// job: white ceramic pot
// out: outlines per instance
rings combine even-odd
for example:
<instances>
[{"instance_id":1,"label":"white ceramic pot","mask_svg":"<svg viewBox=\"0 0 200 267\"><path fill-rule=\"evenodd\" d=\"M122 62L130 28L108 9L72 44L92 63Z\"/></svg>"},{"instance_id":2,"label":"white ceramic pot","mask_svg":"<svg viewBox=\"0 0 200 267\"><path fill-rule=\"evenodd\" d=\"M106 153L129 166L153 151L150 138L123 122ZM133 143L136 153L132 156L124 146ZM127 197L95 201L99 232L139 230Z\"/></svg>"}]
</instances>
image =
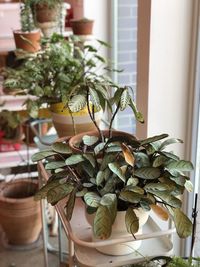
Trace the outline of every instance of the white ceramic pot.
<instances>
[{"instance_id":1,"label":"white ceramic pot","mask_svg":"<svg viewBox=\"0 0 200 267\"><path fill-rule=\"evenodd\" d=\"M138 240L139 241L134 241L121 243L113 245L109 245L95 248L99 251L105 254L110 255L118 256L127 255L132 253L139 249L141 245L142 241ZM115 239L123 237L124 237L125 234L127 237L127 233L125 221L125 211L118 211L115 221L112 227L112 233L109 239L107 240ZM137 233L134 235L138 234L142 234L142 227L147 221L149 216L149 212L144 211L144 210L140 208L138 209L134 209L134 211L139 219L139 229ZM88 222L92 225L93 223L94 218L94 214L89 216L86 212L86 217ZM97 242L100 240L93 237L92 236L92 240ZM131 233L130 236L132 236Z\"/></svg>"}]
</instances>

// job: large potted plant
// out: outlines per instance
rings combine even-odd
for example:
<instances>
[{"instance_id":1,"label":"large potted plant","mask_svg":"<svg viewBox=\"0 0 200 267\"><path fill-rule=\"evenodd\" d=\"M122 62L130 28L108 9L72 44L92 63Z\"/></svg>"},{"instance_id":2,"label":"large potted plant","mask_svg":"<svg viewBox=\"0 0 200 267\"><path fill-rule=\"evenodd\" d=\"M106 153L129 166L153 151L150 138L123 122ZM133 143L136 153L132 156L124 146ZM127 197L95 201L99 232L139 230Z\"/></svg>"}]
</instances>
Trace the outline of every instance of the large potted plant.
<instances>
[{"instance_id":1,"label":"large potted plant","mask_svg":"<svg viewBox=\"0 0 200 267\"><path fill-rule=\"evenodd\" d=\"M192 231L192 224L188 217L181 210L182 202L179 197L185 190L192 191L192 185L188 176L184 173L193 170L192 163L181 159L176 155L167 149L170 144L183 142L179 139L169 138L167 134L163 134L155 136L142 140L138 140L133 136L122 133L112 134L111 127L108 134L103 131L99 134L86 133L78 143L79 152L71 150L69 144L65 142L58 143L53 144L50 150L35 154L31 160L36 161L41 160L45 158L50 159L45 166L47 170L51 170L52 174L47 183L34 197L39 200L47 197L47 201L53 205L62 199L66 197L66 215L68 220L71 220L76 197L81 196L84 203L88 220L92 224L94 236L94 240L112 238L113 234L120 238L123 224L128 233L134 236L142 231L141 226L146 223L150 209L152 210L160 217L164 220L171 218L175 224L178 235L182 238L188 237ZM140 246L140 241L126 243L97 248L103 253L115 255L122 255L131 253ZM120 220L120 226L116 225Z\"/></svg>"},{"instance_id":2,"label":"large potted plant","mask_svg":"<svg viewBox=\"0 0 200 267\"><path fill-rule=\"evenodd\" d=\"M23 63L18 68L5 70L5 75L4 87L7 93L24 94L28 94L36 96L37 100L27 100L26 105L29 113L31 117L37 117L39 108L46 103L51 109L54 125L58 132L59 136L69 136L81 132L95 129L100 120L103 112L107 106L111 108L116 99L121 98L121 104L126 103L129 98L128 89L123 89L114 84L108 76L103 73L108 71L106 60L99 55L99 50L90 45L85 45L81 49L77 44L77 39L70 39L67 41L62 37L58 35L53 35L49 43L44 45L43 49L36 54L25 58ZM111 103L110 93L112 89L116 89L115 97ZM98 41L99 44L105 46L105 42ZM129 104L134 110L135 108L130 100ZM141 114L137 113L138 117Z\"/></svg>"},{"instance_id":3,"label":"large potted plant","mask_svg":"<svg viewBox=\"0 0 200 267\"><path fill-rule=\"evenodd\" d=\"M33 19L33 17L29 0L24 0L20 7L21 11L20 12L21 28L20 30L16 30L13 32L16 46L16 48L24 50L30 52L35 52L39 50L40 48L40 37L41 37L39 29L36 29Z\"/></svg>"}]
</instances>

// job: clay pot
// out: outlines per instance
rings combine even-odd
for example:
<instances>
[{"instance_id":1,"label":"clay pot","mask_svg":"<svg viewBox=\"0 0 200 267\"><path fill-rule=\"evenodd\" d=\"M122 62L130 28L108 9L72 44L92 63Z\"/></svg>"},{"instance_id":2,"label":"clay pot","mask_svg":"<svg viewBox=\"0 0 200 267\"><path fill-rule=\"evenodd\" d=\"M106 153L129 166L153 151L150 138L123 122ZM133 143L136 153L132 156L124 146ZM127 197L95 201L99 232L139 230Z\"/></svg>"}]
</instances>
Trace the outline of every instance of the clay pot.
<instances>
[{"instance_id":1,"label":"clay pot","mask_svg":"<svg viewBox=\"0 0 200 267\"><path fill-rule=\"evenodd\" d=\"M0 223L6 235L9 244L14 245L27 245L37 241L40 234L42 228L41 215L40 202L36 202L34 199L34 195L38 189L38 181L33 180L29 179L19 179L12 182L6 183L5 182L1 183L0 194Z\"/></svg>"},{"instance_id":2,"label":"clay pot","mask_svg":"<svg viewBox=\"0 0 200 267\"><path fill-rule=\"evenodd\" d=\"M40 30L36 30L31 32L23 32L19 30L16 30L13 32L14 36L15 44L17 49L21 49L26 51L29 52L35 52L39 50L40 50L40 41L41 37ZM26 40L22 39L25 38ZM30 41L25 41L28 40Z\"/></svg>"},{"instance_id":3,"label":"clay pot","mask_svg":"<svg viewBox=\"0 0 200 267\"><path fill-rule=\"evenodd\" d=\"M96 128L89 115L86 108L84 111L73 113L72 114L73 116L73 120L71 116L68 109L64 108L64 104L62 103L58 103L56 104L52 104L50 110L51 108L52 121L59 137L69 136L73 136L76 132L76 134L83 132L87 130L91 131L96 129ZM95 113L95 117L97 123L99 126L102 115L102 111L100 111ZM74 125L72 124L74 119ZM75 127L75 131L74 133L74 129Z\"/></svg>"},{"instance_id":4,"label":"clay pot","mask_svg":"<svg viewBox=\"0 0 200 267\"><path fill-rule=\"evenodd\" d=\"M100 136L98 131L90 131L86 132L83 132L79 134L75 135L69 139L69 145L74 153L78 153L78 154L82 153L82 149L81 149L76 145L79 144L80 144L84 135L95 136L100 137ZM117 131L115 130L113 131L112 132L112 137L119 136L127 137L128 138L132 140L136 140L136 139L133 135L126 132L121 131ZM107 138L109 137L109 130L104 130L100 131L102 132L104 137ZM89 154L89 151L88 152ZM92 152L93 154L93 151Z\"/></svg>"},{"instance_id":5,"label":"clay pot","mask_svg":"<svg viewBox=\"0 0 200 267\"><path fill-rule=\"evenodd\" d=\"M71 20L70 23L71 21L71 25L73 33L73 34L78 35L91 35L93 31L93 26L94 22L93 20L81 19L79 20Z\"/></svg>"},{"instance_id":6,"label":"clay pot","mask_svg":"<svg viewBox=\"0 0 200 267\"><path fill-rule=\"evenodd\" d=\"M58 20L59 14L60 5L59 4L55 6L50 8L47 4L38 4L35 6L36 20L38 23L42 23L56 21Z\"/></svg>"}]
</instances>

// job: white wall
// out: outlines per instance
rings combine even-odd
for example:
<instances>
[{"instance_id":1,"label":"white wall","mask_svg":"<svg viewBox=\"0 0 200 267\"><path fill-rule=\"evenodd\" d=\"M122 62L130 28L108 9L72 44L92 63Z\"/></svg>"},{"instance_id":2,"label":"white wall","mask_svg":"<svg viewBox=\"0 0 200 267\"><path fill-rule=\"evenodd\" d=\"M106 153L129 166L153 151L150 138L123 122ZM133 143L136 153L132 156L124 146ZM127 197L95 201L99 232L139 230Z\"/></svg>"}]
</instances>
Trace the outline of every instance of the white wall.
<instances>
[{"instance_id":1,"label":"white wall","mask_svg":"<svg viewBox=\"0 0 200 267\"><path fill-rule=\"evenodd\" d=\"M177 137L182 139L186 142L188 138L189 117L190 109L189 101L190 95L190 64L191 46L193 5L195 1L185 0L152 0L151 13L150 46L149 84L147 130L147 135L149 136L161 133L167 133L172 137ZM186 158L186 151L187 143L183 145L177 145L172 148L182 157ZM181 251L181 246L184 242L175 237L174 242L174 252L177 256Z\"/></svg>"},{"instance_id":2,"label":"white wall","mask_svg":"<svg viewBox=\"0 0 200 267\"><path fill-rule=\"evenodd\" d=\"M189 68L190 58L191 36L192 1L184 0L152 0L150 44L150 61L149 84L148 117L148 136L160 133L169 133L171 137L178 137L184 140L186 140L188 114L189 80ZM175 147L179 147L179 153L183 156L185 147L184 145Z\"/></svg>"}]
</instances>

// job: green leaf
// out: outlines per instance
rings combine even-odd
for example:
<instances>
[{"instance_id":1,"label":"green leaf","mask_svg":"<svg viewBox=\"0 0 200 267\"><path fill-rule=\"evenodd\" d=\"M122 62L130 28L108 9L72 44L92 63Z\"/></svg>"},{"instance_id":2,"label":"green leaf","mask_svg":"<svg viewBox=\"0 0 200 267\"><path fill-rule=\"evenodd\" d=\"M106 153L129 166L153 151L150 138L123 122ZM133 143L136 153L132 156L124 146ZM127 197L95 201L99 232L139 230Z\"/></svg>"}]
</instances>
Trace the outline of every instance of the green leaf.
<instances>
[{"instance_id":1,"label":"green leaf","mask_svg":"<svg viewBox=\"0 0 200 267\"><path fill-rule=\"evenodd\" d=\"M80 191L76 192L76 197L82 197L88 192L87 188L84 188Z\"/></svg>"},{"instance_id":2,"label":"green leaf","mask_svg":"<svg viewBox=\"0 0 200 267\"><path fill-rule=\"evenodd\" d=\"M89 161L93 168L95 168L96 164L96 162L94 156L91 154L83 154L83 157L87 159Z\"/></svg>"},{"instance_id":3,"label":"green leaf","mask_svg":"<svg viewBox=\"0 0 200 267\"><path fill-rule=\"evenodd\" d=\"M164 192L154 191L152 190L151 192L149 189L149 192L158 197L165 202L166 205L171 205L171 206L176 208L180 208L182 203L181 204L181 200L177 198L172 195L169 194L169 192L166 192L162 191Z\"/></svg>"},{"instance_id":4,"label":"green leaf","mask_svg":"<svg viewBox=\"0 0 200 267\"><path fill-rule=\"evenodd\" d=\"M60 180L56 179L58 180L53 180L45 185L35 194L34 199L36 200L40 200L46 198L47 194L48 191L53 188L58 186L59 184L60 186Z\"/></svg>"},{"instance_id":5,"label":"green leaf","mask_svg":"<svg viewBox=\"0 0 200 267\"><path fill-rule=\"evenodd\" d=\"M152 143L156 141L158 141L163 139L169 136L167 135L169 134L160 134L162 135L158 135L142 140L140 140L142 146L143 145L144 145Z\"/></svg>"},{"instance_id":6,"label":"green leaf","mask_svg":"<svg viewBox=\"0 0 200 267\"><path fill-rule=\"evenodd\" d=\"M150 165L150 163L148 155L144 154L146 153L139 152L135 152L137 153L134 153L135 158L135 162L136 166L140 168L143 167L149 167Z\"/></svg>"},{"instance_id":7,"label":"green leaf","mask_svg":"<svg viewBox=\"0 0 200 267\"><path fill-rule=\"evenodd\" d=\"M84 200L85 202L88 206L96 208L99 207L101 198L97 193L93 192L89 192L84 195Z\"/></svg>"},{"instance_id":8,"label":"green leaf","mask_svg":"<svg viewBox=\"0 0 200 267\"><path fill-rule=\"evenodd\" d=\"M100 151L104 149L105 145L105 142L103 142L99 143L96 147L95 145L94 151L96 155L99 154Z\"/></svg>"},{"instance_id":9,"label":"green leaf","mask_svg":"<svg viewBox=\"0 0 200 267\"><path fill-rule=\"evenodd\" d=\"M53 150L54 151L58 153L65 154L71 154L72 152L71 147L70 149L69 144L60 142L55 142L55 143L51 145L53 146L51 146Z\"/></svg>"},{"instance_id":10,"label":"green leaf","mask_svg":"<svg viewBox=\"0 0 200 267\"><path fill-rule=\"evenodd\" d=\"M45 169L50 170L52 170L64 167L65 165L66 167L66 165L64 161L52 161L54 162L50 162L45 165Z\"/></svg>"},{"instance_id":11,"label":"green leaf","mask_svg":"<svg viewBox=\"0 0 200 267\"><path fill-rule=\"evenodd\" d=\"M120 197L119 195L120 199L121 199L127 202L135 204L139 203L140 199L141 201L142 195L140 194L129 191L123 191L121 192L120 193Z\"/></svg>"},{"instance_id":12,"label":"green leaf","mask_svg":"<svg viewBox=\"0 0 200 267\"><path fill-rule=\"evenodd\" d=\"M69 102L68 101L68 106L72 113L73 112L77 112L81 110L85 107L87 102L86 100L86 96L85 95L81 95L79 94L74 96L73 96Z\"/></svg>"},{"instance_id":13,"label":"green leaf","mask_svg":"<svg viewBox=\"0 0 200 267\"><path fill-rule=\"evenodd\" d=\"M121 111L125 110L127 107L129 103L130 97L130 93L129 95L128 89L127 89L123 90L123 91L121 95L120 102L120 107Z\"/></svg>"},{"instance_id":14,"label":"green leaf","mask_svg":"<svg viewBox=\"0 0 200 267\"><path fill-rule=\"evenodd\" d=\"M160 166L165 164L168 160L165 156L159 155L161 156L156 157L153 162L153 167L160 167Z\"/></svg>"},{"instance_id":15,"label":"green leaf","mask_svg":"<svg viewBox=\"0 0 200 267\"><path fill-rule=\"evenodd\" d=\"M71 184L67 183L63 184L59 184L58 186L54 187L47 192L47 201L53 205L54 205L59 201L71 193L74 188L75 187Z\"/></svg>"},{"instance_id":16,"label":"green leaf","mask_svg":"<svg viewBox=\"0 0 200 267\"><path fill-rule=\"evenodd\" d=\"M144 189L138 186L134 186L130 185L131 186L125 187L125 191L126 190L136 193L143 195L144 193Z\"/></svg>"},{"instance_id":17,"label":"green leaf","mask_svg":"<svg viewBox=\"0 0 200 267\"><path fill-rule=\"evenodd\" d=\"M93 228L94 236L97 238L104 240L109 238L111 234L112 224L112 222L109 210L108 209L106 206L99 206L98 208L95 216Z\"/></svg>"},{"instance_id":18,"label":"green leaf","mask_svg":"<svg viewBox=\"0 0 200 267\"><path fill-rule=\"evenodd\" d=\"M71 220L74 208L76 196L76 190L73 190L70 194L66 204L65 211L66 209L66 217L69 222Z\"/></svg>"},{"instance_id":19,"label":"green leaf","mask_svg":"<svg viewBox=\"0 0 200 267\"><path fill-rule=\"evenodd\" d=\"M105 194L102 198L100 202L100 204L107 207L110 213L112 224L113 224L117 215L117 198L115 194L107 193L109 194Z\"/></svg>"},{"instance_id":20,"label":"green leaf","mask_svg":"<svg viewBox=\"0 0 200 267\"><path fill-rule=\"evenodd\" d=\"M160 149L161 150L165 149L166 146L176 143L183 143L183 141L181 139L171 138L165 141L161 144Z\"/></svg>"},{"instance_id":21,"label":"green leaf","mask_svg":"<svg viewBox=\"0 0 200 267\"><path fill-rule=\"evenodd\" d=\"M104 171L99 171L97 174L96 178L96 182L97 186L101 185L101 184L104 180Z\"/></svg>"},{"instance_id":22,"label":"green leaf","mask_svg":"<svg viewBox=\"0 0 200 267\"><path fill-rule=\"evenodd\" d=\"M134 176L136 176L143 179L155 179L159 177L161 175L160 170L159 168L149 167L142 167L144 168L140 168L136 170L135 169Z\"/></svg>"},{"instance_id":23,"label":"green leaf","mask_svg":"<svg viewBox=\"0 0 200 267\"><path fill-rule=\"evenodd\" d=\"M49 150L44 150L39 152L38 152L33 155L32 154L31 160L34 162L39 161L46 158L57 154L55 151Z\"/></svg>"},{"instance_id":24,"label":"green leaf","mask_svg":"<svg viewBox=\"0 0 200 267\"><path fill-rule=\"evenodd\" d=\"M67 164L65 165L73 165L81 162L85 160L85 159L82 155L78 154L74 154L76 155L73 155L66 159L65 163Z\"/></svg>"},{"instance_id":25,"label":"green leaf","mask_svg":"<svg viewBox=\"0 0 200 267\"><path fill-rule=\"evenodd\" d=\"M192 192L193 190L193 185L191 181L190 180L186 180L185 184L184 185L186 189L188 192Z\"/></svg>"},{"instance_id":26,"label":"green leaf","mask_svg":"<svg viewBox=\"0 0 200 267\"><path fill-rule=\"evenodd\" d=\"M129 207L126 212L125 219L125 220L127 231L133 235L138 232L139 228L139 220L135 213L133 209Z\"/></svg>"},{"instance_id":27,"label":"green leaf","mask_svg":"<svg viewBox=\"0 0 200 267\"><path fill-rule=\"evenodd\" d=\"M171 162L167 165L166 166L166 170L172 174L174 176L178 175L176 174L183 171L189 171L193 170L193 166L191 162L190 161L180 160L179 161L175 161Z\"/></svg>"},{"instance_id":28,"label":"green leaf","mask_svg":"<svg viewBox=\"0 0 200 267\"><path fill-rule=\"evenodd\" d=\"M118 162L112 162L114 163L109 163L108 166L110 170L114 173L124 182L125 182L125 177L120 167L117 163Z\"/></svg>"},{"instance_id":29,"label":"green leaf","mask_svg":"<svg viewBox=\"0 0 200 267\"><path fill-rule=\"evenodd\" d=\"M103 159L101 163L100 170L103 170L107 168L109 163L113 162L115 160L116 156L117 155L110 154L106 154Z\"/></svg>"},{"instance_id":30,"label":"green leaf","mask_svg":"<svg viewBox=\"0 0 200 267\"><path fill-rule=\"evenodd\" d=\"M108 48L111 48L111 45L101 40L97 39L97 42L102 45Z\"/></svg>"},{"instance_id":31,"label":"green leaf","mask_svg":"<svg viewBox=\"0 0 200 267\"><path fill-rule=\"evenodd\" d=\"M135 103L134 102L132 98L130 98L129 105L133 111L134 114L137 121L141 123L144 123L144 118L142 113L138 111L138 110Z\"/></svg>"},{"instance_id":32,"label":"green leaf","mask_svg":"<svg viewBox=\"0 0 200 267\"><path fill-rule=\"evenodd\" d=\"M132 185L132 186L136 186L139 182L139 179L137 178L131 178L133 177L129 178L127 182L127 186Z\"/></svg>"},{"instance_id":33,"label":"green leaf","mask_svg":"<svg viewBox=\"0 0 200 267\"><path fill-rule=\"evenodd\" d=\"M95 174L95 171L91 164L92 163L90 163L87 161L83 162L82 161L81 165L86 174L88 174L90 178L93 178Z\"/></svg>"},{"instance_id":34,"label":"green leaf","mask_svg":"<svg viewBox=\"0 0 200 267\"><path fill-rule=\"evenodd\" d=\"M179 157L171 152L161 151L157 151L158 154L159 152L159 154L164 156L169 159L173 159L174 161L178 161L179 159Z\"/></svg>"},{"instance_id":35,"label":"green leaf","mask_svg":"<svg viewBox=\"0 0 200 267\"><path fill-rule=\"evenodd\" d=\"M176 229L178 234L180 238L186 238L192 234L192 230L193 226L192 223L186 215L179 209L174 209L174 216L173 216Z\"/></svg>"},{"instance_id":36,"label":"green leaf","mask_svg":"<svg viewBox=\"0 0 200 267\"><path fill-rule=\"evenodd\" d=\"M174 186L168 184L162 183L150 183L146 184L144 188L147 192L163 191L167 191L171 190L170 191L174 189Z\"/></svg>"},{"instance_id":37,"label":"green leaf","mask_svg":"<svg viewBox=\"0 0 200 267\"><path fill-rule=\"evenodd\" d=\"M82 139L84 144L88 146L92 146L97 143L97 141L100 139L96 136L94 136L84 135Z\"/></svg>"},{"instance_id":38,"label":"green leaf","mask_svg":"<svg viewBox=\"0 0 200 267\"><path fill-rule=\"evenodd\" d=\"M94 106L98 108L100 107L100 100L98 94L94 89L90 88L89 89L89 93L91 97L91 101Z\"/></svg>"}]
</instances>

